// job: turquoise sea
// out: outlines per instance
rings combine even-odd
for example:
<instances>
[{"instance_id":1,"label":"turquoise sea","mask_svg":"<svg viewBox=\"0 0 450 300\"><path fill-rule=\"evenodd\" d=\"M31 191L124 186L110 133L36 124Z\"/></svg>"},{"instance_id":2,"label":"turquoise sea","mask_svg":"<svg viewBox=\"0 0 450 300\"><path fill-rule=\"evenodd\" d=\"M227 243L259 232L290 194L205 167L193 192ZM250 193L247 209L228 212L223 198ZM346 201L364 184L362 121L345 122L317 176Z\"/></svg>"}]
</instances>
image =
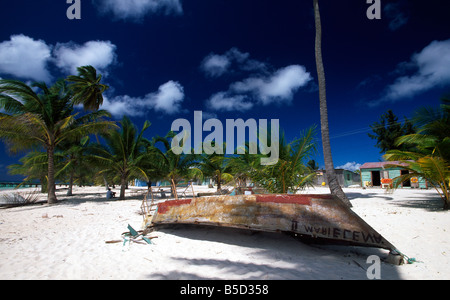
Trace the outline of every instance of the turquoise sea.
<instances>
[{"instance_id":1,"label":"turquoise sea","mask_svg":"<svg viewBox=\"0 0 450 300\"><path fill-rule=\"evenodd\" d=\"M16 186L20 184L20 182L0 182L0 190L11 190L15 189ZM41 185L35 184L25 184L19 187L19 189L34 187L38 187Z\"/></svg>"}]
</instances>

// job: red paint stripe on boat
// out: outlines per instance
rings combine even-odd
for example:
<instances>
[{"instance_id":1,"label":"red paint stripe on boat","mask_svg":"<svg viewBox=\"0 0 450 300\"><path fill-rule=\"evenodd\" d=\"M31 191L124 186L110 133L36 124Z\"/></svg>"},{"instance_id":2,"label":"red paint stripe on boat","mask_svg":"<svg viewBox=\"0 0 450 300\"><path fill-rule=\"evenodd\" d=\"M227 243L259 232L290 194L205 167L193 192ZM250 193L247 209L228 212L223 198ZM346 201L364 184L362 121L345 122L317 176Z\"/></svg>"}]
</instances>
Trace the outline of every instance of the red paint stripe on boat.
<instances>
[{"instance_id":1,"label":"red paint stripe on boat","mask_svg":"<svg viewBox=\"0 0 450 300\"><path fill-rule=\"evenodd\" d=\"M273 194L275 195L255 195L256 197L256 201L259 202L285 203L288 203L304 205L311 205L311 199L313 198L326 199L330 199L331 196L327 195L279 195Z\"/></svg>"},{"instance_id":2,"label":"red paint stripe on boat","mask_svg":"<svg viewBox=\"0 0 450 300\"><path fill-rule=\"evenodd\" d=\"M170 207L183 205L188 204L190 204L192 199L187 199L185 200L174 200L168 201L161 203L158 204L158 214L164 214L168 211Z\"/></svg>"}]
</instances>

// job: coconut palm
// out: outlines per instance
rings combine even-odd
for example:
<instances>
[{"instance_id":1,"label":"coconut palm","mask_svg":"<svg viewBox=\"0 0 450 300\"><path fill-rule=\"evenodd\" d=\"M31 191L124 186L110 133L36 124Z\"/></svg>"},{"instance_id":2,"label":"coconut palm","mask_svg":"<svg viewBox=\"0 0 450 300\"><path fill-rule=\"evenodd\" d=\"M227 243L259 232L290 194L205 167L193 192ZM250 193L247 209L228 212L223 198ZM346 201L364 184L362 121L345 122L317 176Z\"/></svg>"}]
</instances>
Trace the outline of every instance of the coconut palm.
<instances>
[{"instance_id":1,"label":"coconut palm","mask_svg":"<svg viewBox=\"0 0 450 300\"><path fill-rule=\"evenodd\" d=\"M203 173L197 166L199 159L198 155L190 154L185 154L183 153L179 155L174 153L171 148L171 139L175 136L175 132L169 132L165 137L155 136L153 142L155 146L158 143L162 143L164 150L159 149L158 147L154 147L153 165L155 169L159 170L159 174L166 180L168 180L171 184L172 195L176 195L176 186L180 181L203 177Z\"/></svg>"},{"instance_id":2,"label":"coconut palm","mask_svg":"<svg viewBox=\"0 0 450 300\"><path fill-rule=\"evenodd\" d=\"M420 177L424 178L437 190L443 201L443 209L450 209L450 115L450 101L447 99L442 99L442 104L440 108L436 110L428 108L423 108L417 111L413 119L414 124L418 127L417 133L403 136L397 139L397 145L405 145L414 151L389 150L383 157L389 161L402 161L404 168L409 169L409 174L403 175L396 178L394 182L398 185L407 180L409 180L413 177Z\"/></svg>"},{"instance_id":3,"label":"coconut palm","mask_svg":"<svg viewBox=\"0 0 450 300\"><path fill-rule=\"evenodd\" d=\"M229 173L233 175L234 181L237 187L241 188L245 188L247 186L247 182L251 180L257 169L261 168L261 157L264 157L260 154L250 154L249 143L246 143L242 150L244 150L243 154L233 155L227 158L227 168Z\"/></svg>"},{"instance_id":4,"label":"coconut palm","mask_svg":"<svg viewBox=\"0 0 450 300\"><path fill-rule=\"evenodd\" d=\"M69 87L73 93L73 98L72 100L74 104L83 104L84 110L98 110L103 102L103 93L110 87L100 83L102 78L101 74L98 74L95 68L89 65L90 66L83 66L77 68L78 72L78 76L72 75L67 77L66 81L70 83Z\"/></svg>"},{"instance_id":5,"label":"coconut palm","mask_svg":"<svg viewBox=\"0 0 450 300\"><path fill-rule=\"evenodd\" d=\"M67 180L69 184L67 194L67 196L73 196L73 185L75 180L78 179L78 182L81 183L83 178L90 175L92 169L87 160L86 157L90 148L90 139L88 135L83 138L71 141L67 141L59 145L57 154L61 157L61 166L55 176L57 178L63 178Z\"/></svg>"},{"instance_id":6,"label":"coconut palm","mask_svg":"<svg viewBox=\"0 0 450 300\"><path fill-rule=\"evenodd\" d=\"M319 89L320 107L321 130L324 159L327 177L330 190L332 195L335 195L350 207L352 206L339 184L335 171L332 157L329 133L328 112L327 108L326 89L325 75L322 56L322 30L318 0L313 0L314 7L314 11L316 32L315 47L316 64L318 76Z\"/></svg>"},{"instance_id":7,"label":"coconut palm","mask_svg":"<svg viewBox=\"0 0 450 300\"><path fill-rule=\"evenodd\" d=\"M125 200L125 190L129 180L137 178L148 180L147 172L145 171L147 163L153 156L145 150L151 142L142 135L152 124L146 120L140 133L128 117L124 116L120 123L122 128L111 130L101 135L105 141L105 145L98 144L92 149L92 153L89 158L93 164L101 168L100 175L111 175L120 182L121 187L119 199Z\"/></svg>"},{"instance_id":8,"label":"coconut palm","mask_svg":"<svg viewBox=\"0 0 450 300\"><path fill-rule=\"evenodd\" d=\"M200 162L197 164L204 176L212 178L217 184L217 191L221 190L222 181L228 182L234 179L230 172L229 173L230 169L227 164L228 158L223 154L218 154L214 152L211 154L203 154L200 158ZM226 145L225 143L222 145L223 149L222 153L225 153ZM205 144L204 148L208 146ZM214 147L214 141L212 146Z\"/></svg>"},{"instance_id":9,"label":"coconut palm","mask_svg":"<svg viewBox=\"0 0 450 300\"><path fill-rule=\"evenodd\" d=\"M35 149L43 149L47 152L48 166L48 203L53 204L57 202L55 191L55 167L54 156L56 147L61 143L67 140L79 138L114 126L114 122L103 120L104 117L111 117L107 111L99 111L81 116L73 111L72 94L63 80L59 81L49 88L45 83L35 83L31 87L21 81L11 80L0 80L0 108L6 112L0 114L0 137L6 144L11 152L15 153L26 150ZM34 88L38 88L39 92L35 92Z\"/></svg>"},{"instance_id":10,"label":"coconut palm","mask_svg":"<svg viewBox=\"0 0 450 300\"><path fill-rule=\"evenodd\" d=\"M295 193L299 190L304 188L312 184L316 173L307 166L307 162L312 155L316 152L316 147L313 141L316 129L312 127L302 133L301 137L289 143L285 141L284 134L280 136L279 147L279 157L278 161L275 165L265 166L260 166L254 165L254 168L250 175L252 181L263 187L273 193Z\"/></svg>"},{"instance_id":11,"label":"coconut palm","mask_svg":"<svg viewBox=\"0 0 450 300\"><path fill-rule=\"evenodd\" d=\"M19 163L15 164L8 165L9 172L8 173L12 175L21 175L25 176L21 184L17 186L17 188L24 184L31 182L35 180L39 180L41 187L41 193L47 193L47 185L48 163L47 153L39 151L31 151L19 160Z\"/></svg>"}]
</instances>

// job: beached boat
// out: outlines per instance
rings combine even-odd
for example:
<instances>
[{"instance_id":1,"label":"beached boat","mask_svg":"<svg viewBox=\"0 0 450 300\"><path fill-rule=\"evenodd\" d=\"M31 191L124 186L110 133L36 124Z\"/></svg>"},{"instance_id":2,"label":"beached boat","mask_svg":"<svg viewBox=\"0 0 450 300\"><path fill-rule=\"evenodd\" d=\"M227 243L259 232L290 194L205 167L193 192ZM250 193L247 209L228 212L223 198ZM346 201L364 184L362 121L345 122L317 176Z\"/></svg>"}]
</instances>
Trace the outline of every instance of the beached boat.
<instances>
[{"instance_id":1,"label":"beached boat","mask_svg":"<svg viewBox=\"0 0 450 300\"><path fill-rule=\"evenodd\" d=\"M151 219L151 225L166 224L192 224L220 226L274 232L284 232L332 243L381 248L390 250L392 254L397 254L394 246L342 202L330 195L310 195L268 194L263 195L253 194L252 195L220 196L199 197L190 199L169 200L162 203L158 203Z\"/></svg>"}]
</instances>

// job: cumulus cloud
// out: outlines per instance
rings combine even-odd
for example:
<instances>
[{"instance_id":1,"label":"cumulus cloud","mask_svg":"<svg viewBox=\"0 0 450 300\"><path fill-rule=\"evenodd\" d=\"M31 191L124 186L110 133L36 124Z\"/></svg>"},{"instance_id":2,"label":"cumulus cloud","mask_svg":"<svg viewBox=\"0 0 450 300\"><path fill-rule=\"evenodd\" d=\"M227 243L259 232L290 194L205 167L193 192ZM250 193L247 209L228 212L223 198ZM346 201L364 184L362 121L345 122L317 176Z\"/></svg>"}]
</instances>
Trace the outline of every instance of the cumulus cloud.
<instances>
[{"instance_id":1,"label":"cumulus cloud","mask_svg":"<svg viewBox=\"0 0 450 300\"><path fill-rule=\"evenodd\" d=\"M230 60L224 55L209 54L204 60L201 65L201 68L206 75L210 77L218 77L223 75L227 70L230 65Z\"/></svg>"},{"instance_id":2,"label":"cumulus cloud","mask_svg":"<svg viewBox=\"0 0 450 300\"><path fill-rule=\"evenodd\" d=\"M177 113L181 111L181 104L184 99L184 90L182 86L178 82L170 81L160 86L157 93L151 94L148 104L153 107L154 111L162 112L168 114L173 114Z\"/></svg>"},{"instance_id":3,"label":"cumulus cloud","mask_svg":"<svg viewBox=\"0 0 450 300\"><path fill-rule=\"evenodd\" d=\"M278 69L275 73L268 77L254 77L248 78L243 81L232 84L231 89L239 93L244 93L251 92L264 106L278 101L283 102L291 102L294 93L301 87L307 85L312 78L309 72L306 71L305 67L298 65L293 65Z\"/></svg>"},{"instance_id":4,"label":"cumulus cloud","mask_svg":"<svg viewBox=\"0 0 450 300\"><path fill-rule=\"evenodd\" d=\"M413 55L410 62L400 64L398 69L405 69L404 66L408 64L408 69L414 68L415 72L413 74L401 76L396 79L394 83L390 85L386 88L382 97L368 104L372 106L378 105L387 102L395 102L404 99L406 99L434 88L450 84L450 39L443 41L434 41L426 47L420 52ZM405 70L396 70L400 73Z\"/></svg>"},{"instance_id":5,"label":"cumulus cloud","mask_svg":"<svg viewBox=\"0 0 450 300\"><path fill-rule=\"evenodd\" d=\"M212 53L205 57L201 64L200 68L204 73L208 77L219 77L223 75L228 72L233 72L235 68L237 70L250 72L253 71L265 71L266 67L264 63L254 59L250 59L250 53L242 52L234 47L229 50L223 54L219 55L219 54Z\"/></svg>"},{"instance_id":6,"label":"cumulus cloud","mask_svg":"<svg viewBox=\"0 0 450 300\"><path fill-rule=\"evenodd\" d=\"M142 97L132 97L127 95L117 96L111 98L105 97L102 108L107 110L114 116L119 117L124 115L133 116L145 116L147 112L152 110L158 112L170 115L175 114L181 111L181 105L185 97L183 86L177 82L169 81L168 82L160 86L157 92L150 93Z\"/></svg>"},{"instance_id":7,"label":"cumulus cloud","mask_svg":"<svg viewBox=\"0 0 450 300\"><path fill-rule=\"evenodd\" d=\"M0 73L5 74L9 74L17 77L39 81L43 81L47 82L51 80L51 76L48 70L48 63L51 58L51 47L41 40L36 40L21 34L19 35L12 35L9 41L0 42Z\"/></svg>"},{"instance_id":8,"label":"cumulus cloud","mask_svg":"<svg viewBox=\"0 0 450 300\"><path fill-rule=\"evenodd\" d=\"M54 59L56 65L67 73L73 74L77 74L77 67L82 66L91 65L97 69L100 72L106 75L106 69L115 62L116 56L115 52L117 47L109 41L89 41L81 45L70 42L71 43L58 43L55 48L54 53L55 58Z\"/></svg>"},{"instance_id":9,"label":"cumulus cloud","mask_svg":"<svg viewBox=\"0 0 450 300\"><path fill-rule=\"evenodd\" d=\"M206 102L207 107L213 110L220 111L246 111L252 108L256 105L268 105L273 103L284 104L290 104L295 93L302 87L306 86L312 79L310 73L306 71L304 66L296 65L292 65L276 70L271 70L272 68L266 63L250 58L250 54L233 47L222 55L212 53L205 57L201 63L200 68L208 78L216 78L227 74L231 74L245 79L231 83L227 90L215 93Z\"/></svg>"},{"instance_id":10,"label":"cumulus cloud","mask_svg":"<svg viewBox=\"0 0 450 300\"><path fill-rule=\"evenodd\" d=\"M257 105L268 105L273 103L282 104L290 104L296 91L300 88L306 86L312 79L310 73L306 71L305 67L298 65L292 65L280 69L268 75L252 76L243 80L231 84L228 90L217 93L211 96L206 102L207 106L211 109L218 111L245 111L250 109Z\"/></svg>"},{"instance_id":11,"label":"cumulus cloud","mask_svg":"<svg viewBox=\"0 0 450 300\"><path fill-rule=\"evenodd\" d=\"M121 0L95 0L94 2L101 13L111 13L115 18L123 20L128 20L136 22L140 22L146 15L160 13L167 15L179 15L183 13L183 10L181 0L129 0L125 1Z\"/></svg>"},{"instance_id":12,"label":"cumulus cloud","mask_svg":"<svg viewBox=\"0 0 450 300\"><path fill-rule=\"evenodd\" d=\"M37 81L43 81L48 83L53 79L49 71L49 67L55 66L61 71L67 74L77 74L77 67L87 65L91 65L104 75L107 75L109 67L115 63L116 59L116 46L109 41L89 41L81 45L72 42L68 43L57 43L56 46L48 45L44 40L35 40L32 38L22 34L11 36L9 41L0 42L0 74L5 74L12 75L19 78Z\"/></svg>"},{"instance_id":13,"label":"cumulus cloud","mask_svg":"<svg viewBox=\"0 0 450 300\"><path fill-rule=\"evenodd\" d=\"M346 164L339 166L336 167L336 169L342 169L351 171L355 172L353 171L359 170L359 169L361 166L361 164L354 162L347 162Z\"/></svg>"},{"instance_id":14,"label":"cumulus cloud","mask_svg":"<svg viewBox=\"0 0 450 300\"><path fill-rule=\"evenodd\" d=\"M251 101L246 101L246 97L243 95L229 95L225 92L220 92L213 95L207 102L207 107L213 110L220 111L246 111L252 108L254 105Z\"/></svg>"}]
</instances>

